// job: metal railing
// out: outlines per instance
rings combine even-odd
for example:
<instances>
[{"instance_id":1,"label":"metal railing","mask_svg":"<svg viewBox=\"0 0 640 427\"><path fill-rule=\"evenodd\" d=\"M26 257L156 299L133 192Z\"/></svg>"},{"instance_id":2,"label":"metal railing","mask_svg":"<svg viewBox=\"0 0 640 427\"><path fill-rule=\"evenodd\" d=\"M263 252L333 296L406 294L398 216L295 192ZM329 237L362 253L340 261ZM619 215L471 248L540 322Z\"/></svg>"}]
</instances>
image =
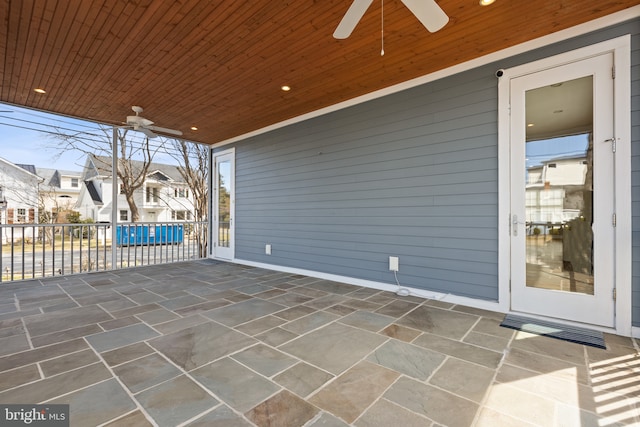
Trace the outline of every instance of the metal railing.
<instances>
[{"instance_id":1,"label":"metal railing","mask_svg":"<svg viewBox=\"0 0 640 427\"><path fill-rule=\"evenodd\" d=\"M144 223L125 223L116 225L116 243L112 242L111 223L76 224L0 224L0 282L21 280L96 271L103 271L138 266L160 264L204 258L207 256L207 222L146 222Z\"/></svg>"}]
</instances>

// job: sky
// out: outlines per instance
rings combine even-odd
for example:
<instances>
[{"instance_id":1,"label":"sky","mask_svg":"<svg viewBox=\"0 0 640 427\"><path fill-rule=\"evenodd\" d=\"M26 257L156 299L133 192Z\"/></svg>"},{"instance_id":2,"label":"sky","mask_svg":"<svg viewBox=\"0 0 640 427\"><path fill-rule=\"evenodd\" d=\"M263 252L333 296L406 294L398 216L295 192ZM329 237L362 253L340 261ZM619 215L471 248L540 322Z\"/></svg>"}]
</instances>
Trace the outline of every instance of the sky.
<instances>
[{"instance_id":1,"label":"sky","mask_svg":"<svg viewBox=\"0 0 640 427\"><path fill-rule=\"evenodd\" d=\"M76 171L82 171L86 158L86 154L79 151L64 151L58 146L60 139L56 137L56 133L79 134L89 142L93 140L100 140L100 135L105 135L95 123L83 121L0 103L0 157L13 163L26 164L31 164L37 167ZM154 157L154 162L162 163L175 164L175 160L167 154L159 153ZM162 138L154 138L151 142L157 144ZM142 134L136 132L135 137L139 138Z\"/></svg>"}]
</instances>

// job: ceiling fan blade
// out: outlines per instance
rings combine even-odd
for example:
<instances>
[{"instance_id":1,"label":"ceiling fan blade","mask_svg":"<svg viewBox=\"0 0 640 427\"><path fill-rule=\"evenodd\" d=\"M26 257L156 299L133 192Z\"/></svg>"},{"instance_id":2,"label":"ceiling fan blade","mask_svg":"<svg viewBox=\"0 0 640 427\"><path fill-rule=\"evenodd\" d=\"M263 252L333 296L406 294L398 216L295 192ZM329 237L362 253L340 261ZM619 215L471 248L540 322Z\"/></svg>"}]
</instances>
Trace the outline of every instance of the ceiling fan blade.
<instances>
[{"instance_id":1,"label":"ceiling fan blade","mask_svg":"<svg viewBox=\"0 0 640 427\"><path fill-rule=\"evenodd\" d=\"M449 18L436 2L435 0L402 0L406 7L413 13L429 32L433 33L444 27L448 23Z\"/></svg>"},{"instance_id":2,"label":"ceiling fan blade","mask_svg":"<svg viewBox=\"0 0 640 427\"><path fill-rule=\"evenodd\" d=\"M337 39L345 39L349 37L362 17L374 0L354 0L334 32L333 37Z\"/></svg>"},{"instance_id":3,"label":"ceiling fan blade","mask_svg":"<svg viewBox=\"0 0 640 427\"><path fill-rule=\"evenodd\" d=\"M144 127L139 127L135 129L133 129L143 133L149 138L156 138L158 135L153 132L148 128Z\"/></svg>"},{"instance_id":4,"label":"ceiling fan blade","mask_svg":"<svg viewBox=\"0 0 640 427\"><path fill-rule=\"evenodd\" d=\"M183 135L182 131L166 128L155 126L148 126L147 129L163 133L168 134L179 136Z\"/></svg>"}]
</instances>

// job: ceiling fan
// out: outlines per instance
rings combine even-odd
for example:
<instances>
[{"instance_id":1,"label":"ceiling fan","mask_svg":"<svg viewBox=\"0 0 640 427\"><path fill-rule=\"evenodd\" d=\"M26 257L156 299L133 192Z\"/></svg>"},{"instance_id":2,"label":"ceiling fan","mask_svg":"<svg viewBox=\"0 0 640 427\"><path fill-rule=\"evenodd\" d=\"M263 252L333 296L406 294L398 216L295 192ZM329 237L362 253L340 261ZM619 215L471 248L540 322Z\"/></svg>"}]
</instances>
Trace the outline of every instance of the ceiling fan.
<instances>
[{"instance_id":1,"label":"ceiling fan","mask_svg":"<svg viewBox=\"0 0 640 427\"><path fill-rule=\"evenodd\" d=\"M133 127L133 130L139 131L145 134L149 138L154 138L158 136L155 132L179 136L183 134L181 131L157 126L154 126L154 122L139 115L143 112L143 108L139 106L132 106L132 110L137 114L134 116L127 116L126 124Z\"/></svg>"},{"instance_id":2,"label":"ceiling fan","mask_svg":"<svg viewBox=\"0 0 640 427\"><path fill-rule=\"evenodd\" d=\"M402 0L406 7L413 13L429 32L436 32L446 25L449 19L445 12L439 7L435 0ZM369 7L373 2L373 0L354 0L336 29L332 36L337 39L344 39L348 38Z\"/></svg>"}]
</instances>

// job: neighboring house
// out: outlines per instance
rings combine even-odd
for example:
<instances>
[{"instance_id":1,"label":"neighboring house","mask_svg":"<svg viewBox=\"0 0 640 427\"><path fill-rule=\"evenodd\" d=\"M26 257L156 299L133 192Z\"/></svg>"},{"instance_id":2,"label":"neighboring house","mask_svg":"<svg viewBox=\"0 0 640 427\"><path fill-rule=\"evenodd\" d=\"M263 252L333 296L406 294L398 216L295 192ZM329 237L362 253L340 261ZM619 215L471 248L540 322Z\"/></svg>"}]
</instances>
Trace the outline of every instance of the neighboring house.
<instances>
[{"instance_id":1,"label":"neighboring house","mask_svg":"<svg viewBox=\"0 0 640 427\"><path fill-rule=\"evenodd\" d=\"M39 187L43 180L36 173L36 168L32 165L15 164L0 157L0 226L7 224L29 224L38 223ZM33 228L12 227L2 227L2 244L15 240L33 237Z\"/></svg>"},{"instance_id":2,"label":"neighboring house","mask_svg":"<svg viewBox=\"0 0 640 427\"><path fill-rule=\"evenodd\" d=\"M516 312L590 325L620 334L640 336L640 262L640 223L640 18L635 14L620 13L501 51L323 111L219 144L213 149L212 176L219 177L212 190L213 236L220 235L229 222L231 229L210 246L214 258L394 291L401 286L410 289L412 294L458 304L504 312ZM538 254L529 254L526 227L526 175L525 152L526 126L547 131L547 138L587 133L593 140L593 226L588 219L573 227L593 234L593 244L587 247L580 265L595 264L595 277L584 278L586 292L572 284L583 273L559 262L557 276L573 286L558 291L529 286L527 280L545 267ZM559 192L545 220L562 221L575 214L564 208ZM583 169L582 159L556 161L556 171L572 167ZM539 175L541 191L553 189L553 179L544 179L542 169L528 172ZM398 282L389 268L390 257L399 257ZM535 107L528 104L538 93L542 102ZM552 161L543 166L549 172Z\"/></svg>"},{"instance_id":3,"label":"neighboring house","mask_svg":"<svg viewBox=\"0 0 640 427\"><path fill-rule=\"evenodd\" d=\"M158 222L189 221L194 219L193 198L188 186L183 181L177 166L157 163L152 163L143 186L135 194L135 201L139 211L140 222ZM82 175L81 187L75 209L81 213L82 218L90 218L97 222L110 222L112 205L112 186L111 157L88 155ZM120 190L117 202L118 222L128 222L132 220L129 206L123 193ZM142 162L133 161L134 168L141 167Z\"/></svg>"},{"instance_id":4,"label":"neighboring house","mask_svg":"<svg viewBox=\"0 0 640 427\"><path fill-rule=\"evenodd\" d=\"M534 226L541 226L545 228L547 224L552 227L563 225L584 213L585 206L583 196L585 191L592 190L585 185L588 167L586 156L572 156L552 158L539 165L532 166L527 168L528 174L526 189L526 221Z\"/></svg>"},{"instance_id":5,"label":"neighboring house","mask_svg":"<svg viewBox=\"0 0 640 427\"><path fill-rule=\"evenodd\" d=\"M71 171L36 167L36 173L44 180L39 190L41 207L44 210L42 215L46 215L47 222L55 222L59 212L73 210L77 202L80 191L80 185L82 178L82 172Z\"/></svg>"}]
</instances>

